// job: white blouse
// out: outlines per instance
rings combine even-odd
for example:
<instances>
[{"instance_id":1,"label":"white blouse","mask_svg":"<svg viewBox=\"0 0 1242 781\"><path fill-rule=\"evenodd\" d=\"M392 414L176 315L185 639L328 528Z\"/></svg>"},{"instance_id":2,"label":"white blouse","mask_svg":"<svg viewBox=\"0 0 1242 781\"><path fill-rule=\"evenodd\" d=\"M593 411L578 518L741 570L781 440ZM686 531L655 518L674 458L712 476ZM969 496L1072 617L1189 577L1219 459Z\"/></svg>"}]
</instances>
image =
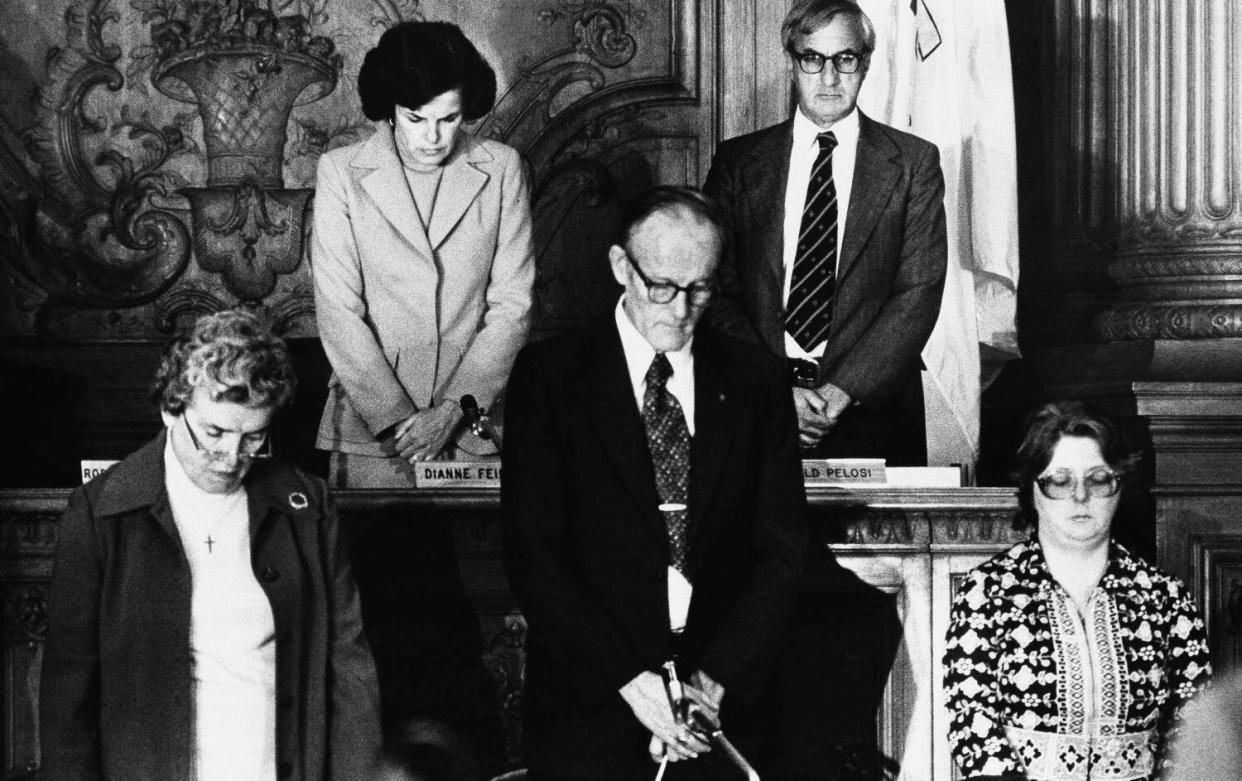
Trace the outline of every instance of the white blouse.
<instances>
[{"instance_id":1,"label":"white blouse","mask_svg":"<svg viewBox=\"0 0 1242 781\"><path fill-rule=\"evenodd\" d=\"M251 560L248 502L244 488L227 494L209 494L192 483L169 443L164 454L166 482L172 513L191 569L192 585L190 644L193 661L196 737L194 778L202 780L276 781L276 655L274 618L267 598L254 575Z\"/></svg>"}]
</instances>

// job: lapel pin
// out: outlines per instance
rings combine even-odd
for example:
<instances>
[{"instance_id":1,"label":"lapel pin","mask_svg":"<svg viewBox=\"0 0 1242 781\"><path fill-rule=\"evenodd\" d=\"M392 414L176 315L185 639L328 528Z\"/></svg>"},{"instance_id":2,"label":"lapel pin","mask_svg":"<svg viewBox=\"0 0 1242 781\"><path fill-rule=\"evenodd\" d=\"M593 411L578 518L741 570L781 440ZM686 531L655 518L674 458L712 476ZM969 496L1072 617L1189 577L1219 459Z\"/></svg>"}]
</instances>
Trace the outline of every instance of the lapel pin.
<instances>
[{"instance_id":1,"label":"lapel pin","mask_svg":"<svg viewBox=\"0 0 1242 781\"><path fill-rule=\"evenodd\" d=\"M294 491L289 494L288 499L290 506L296 510L301 510L307 508L309 503L306 495L299 491Z\"/></svg>"}]
</instances>

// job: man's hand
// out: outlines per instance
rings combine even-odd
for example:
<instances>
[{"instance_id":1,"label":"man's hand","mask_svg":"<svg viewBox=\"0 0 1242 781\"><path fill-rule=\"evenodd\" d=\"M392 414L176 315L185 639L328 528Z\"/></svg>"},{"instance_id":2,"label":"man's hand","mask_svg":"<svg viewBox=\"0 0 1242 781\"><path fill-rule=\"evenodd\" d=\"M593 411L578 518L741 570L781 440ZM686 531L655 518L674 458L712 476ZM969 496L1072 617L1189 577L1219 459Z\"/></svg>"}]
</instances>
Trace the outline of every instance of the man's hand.
<instances>
[{"instance_id":1,"label":"man's hand","mask_svg":"<svg viewBox=\"0 0 1242 781\"><path fill-rule=\"evenodd\" d=\"M691 676L689 686L685 687L686 693L702 706L714 720L719 721L719 712L726 688L701 670L697 670Z\"/></svg>"},{"instance_id":2,"label":"man's hand","mask_svg":"<svg viewBox=\"0 0 1242 781\"><path fill-rule=\"evenodd\" d=\"M838 387L830 383L826 383L815 390L823 402L823 414L834 422L841 416L853 401L851 396Z\"/></svg>"},{"instance_id":3,"label":"man's hand","mask_svg":"<svg viewBox=\"0 0 1242 781\"><path fill-rule=\"evenodd\" d=\"M825 413L826 403L816 390L798 387L793 387L794 404L797 415L799 434L799 444L804 449L814 447L825 436L835 423L835 417L829 418Z\"/></svg>"},{"instance_id":4,"label":"man's hand","mask_svg":"<svg viewBox=\"0 0 1242 781\"><path fill-rule=\"evenodd\" d=\"M663 679L654 672L644 671L618 690L638 719L653 735L649 748L652 759L658 762L667 753L670 761L678 761L697 757L699 753L710 750L709 746L694 736L690 730L675 720Z\"/></svg>"},{"instance_id":5,"label":"man's hand","mask_svg":"<svg viewBox=\"0 0 1242 781\"><path fill-rule=\"evenodd\" d=\"M431 460L439 456L464 415L459 406L451 402L445 402L415 413L398 425L395 434L395 448L401 457L412 463L421 460Z\"/></svg>"}]
</instances>

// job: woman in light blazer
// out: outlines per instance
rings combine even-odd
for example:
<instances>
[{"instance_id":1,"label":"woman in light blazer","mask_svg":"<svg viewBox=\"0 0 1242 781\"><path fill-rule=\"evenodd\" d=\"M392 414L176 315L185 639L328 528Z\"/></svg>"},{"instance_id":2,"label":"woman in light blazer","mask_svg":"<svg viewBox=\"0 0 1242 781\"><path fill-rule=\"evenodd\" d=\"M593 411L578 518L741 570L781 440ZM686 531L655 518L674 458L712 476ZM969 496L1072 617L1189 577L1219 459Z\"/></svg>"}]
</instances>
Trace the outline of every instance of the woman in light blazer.
<instances>
[{"instance_id":1,"label":"woman in light blazer","mask_svg":"<svg viewBox=\"0 0 1242 781\"><path fill-rule=\"evenodd\" d=\"M316 446L332 452L331 483L337 486L378 487L411 485L413 461L494 452L494 446L469 432L459 402L469 394L495 419L511 366L527 335L534 273L528 188L519 153L503 143L475 138L462 127L491 110L496 89L494 72L458 27L444 22L404 22L389 29L366 56L358 77L364 114L378 126L371 138L328 152L319 161L311 254L319 334L333 372Z\"/></svg>"}]
</instances>

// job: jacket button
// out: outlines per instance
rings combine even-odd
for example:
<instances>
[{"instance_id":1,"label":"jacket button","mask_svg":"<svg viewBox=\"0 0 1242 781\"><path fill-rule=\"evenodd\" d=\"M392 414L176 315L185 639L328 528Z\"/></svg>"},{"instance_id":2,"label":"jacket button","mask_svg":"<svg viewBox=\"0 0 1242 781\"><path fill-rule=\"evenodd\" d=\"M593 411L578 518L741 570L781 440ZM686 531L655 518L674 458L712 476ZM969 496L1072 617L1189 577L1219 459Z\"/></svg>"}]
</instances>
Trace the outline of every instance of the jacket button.
<instances>
[{"instance_id":1,"label":"jacket button","mask_svg":"<svg viewBox=\"0 0 1242 781\"><path fill-rule=\"evenodd\" d=\"M280 762L277 768L278 776L281 778L286 778L291 776L293 771L292 763L288 762Z\"/></svg>"},{"instance_id":2,"label":"jacket button","mask_svg":"<svg viewBox=\"0 0 1242 781\"><path fill-rule=\"evenodd\" d=\"M260 578L265 582L270 583L276 581L279 577L279 573L274 567L268 566L261 569Z\"/></svg>"}]
</instances>

